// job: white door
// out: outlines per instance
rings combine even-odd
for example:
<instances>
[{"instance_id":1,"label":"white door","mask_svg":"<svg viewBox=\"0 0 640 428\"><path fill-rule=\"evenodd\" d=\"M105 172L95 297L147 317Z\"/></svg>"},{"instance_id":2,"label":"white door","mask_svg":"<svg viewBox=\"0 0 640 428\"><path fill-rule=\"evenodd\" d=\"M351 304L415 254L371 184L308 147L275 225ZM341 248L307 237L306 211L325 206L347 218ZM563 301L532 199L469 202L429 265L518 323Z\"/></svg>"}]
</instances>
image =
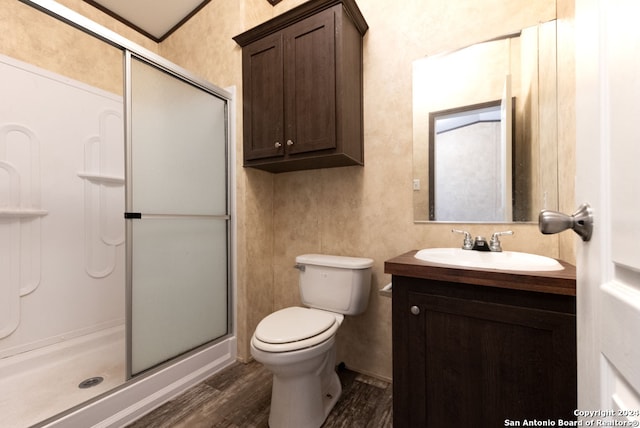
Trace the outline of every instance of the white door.
<instances>
[{"instance_id":1,"label":"white door","mask_svg":"<svg viewBox=\"0 0 640 428\"><path fill-rule=\"evenodd\" d=\"M590 242L577 244L578 287L577 291L578 333L578 409L585 418L583 426L607 426L605 420L614 417L621 421L614 426L638 426L640 422L640 220L640 54L640 2L636 0L576 0L577 160L576 203L589 202L593 207L595 223L593 237Z\"/></svg>"}]
</instances>

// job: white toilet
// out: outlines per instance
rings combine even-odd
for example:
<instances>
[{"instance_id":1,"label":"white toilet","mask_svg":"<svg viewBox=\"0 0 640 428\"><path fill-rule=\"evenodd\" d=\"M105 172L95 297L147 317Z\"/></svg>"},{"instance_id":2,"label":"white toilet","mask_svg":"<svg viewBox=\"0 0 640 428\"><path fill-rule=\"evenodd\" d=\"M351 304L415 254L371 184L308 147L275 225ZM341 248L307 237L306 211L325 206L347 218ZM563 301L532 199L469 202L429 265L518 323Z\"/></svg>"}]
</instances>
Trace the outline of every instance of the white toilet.
<instances>
[{"instance_id":1,"label":"white toilet","mask_svg":"<svg viewBox=\"0 0 640 428\"><path fill-rule=\"evenodd\" d=\"M251 355L273 373L273 382L269 423L270 428L294 427L299 428L313 428L321 426L342 392L340 381L335 370L335 335L345 315L361 314L367 307L370 290L372 259L314 254L296 256L296 266L300 271L299 285L303 304L310 308L290 307L271 313L259 323L251 341Z\"/></svg>"}]
</instances>

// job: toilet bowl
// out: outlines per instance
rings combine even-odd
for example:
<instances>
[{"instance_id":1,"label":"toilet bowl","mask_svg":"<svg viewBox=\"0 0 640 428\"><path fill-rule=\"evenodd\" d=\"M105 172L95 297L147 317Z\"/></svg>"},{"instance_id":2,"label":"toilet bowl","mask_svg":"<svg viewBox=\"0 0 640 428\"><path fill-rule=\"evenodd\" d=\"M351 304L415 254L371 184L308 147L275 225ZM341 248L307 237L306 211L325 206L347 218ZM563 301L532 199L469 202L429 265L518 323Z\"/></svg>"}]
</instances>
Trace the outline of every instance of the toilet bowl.
<instances>
[{"instance_id":1,"label":"toilet bowl","mask_svg":"<svg viewBox=\"0 0 640 428\"><path fill-rule=\"evenodd\" d=\"M332 407L341 395L341 383L335 371L335 333L342 321L342 315L299 307L290 307L271 314L260 323L253 336L251 343L251 355L273 373L272 401L269 422L270 427L318 427L322 425ZM288 331L286 335L280 334L272 328L277 325ZM327 322L329 318L333 319L331 323Z\"/></svg>"},{"instance_id":2,"label":"toilet bowl","mask_svg":"<svg viewBox=\"0 0 640 428\"><path fill-rule=\"evenodd\" d=\"M267 316L258 324L251 340L251 355L273 373L273 382L269 423L270 428L311 428L320 427L339 398L342 390L339 378L335 370L335 335L344 319L344 314L358 314L365 310L368 300L372 259L312 254L296 257L296 266L300 271L300 286L303 303L309 307L296 306L282 309Z\"/></svg>"}]
</instances>

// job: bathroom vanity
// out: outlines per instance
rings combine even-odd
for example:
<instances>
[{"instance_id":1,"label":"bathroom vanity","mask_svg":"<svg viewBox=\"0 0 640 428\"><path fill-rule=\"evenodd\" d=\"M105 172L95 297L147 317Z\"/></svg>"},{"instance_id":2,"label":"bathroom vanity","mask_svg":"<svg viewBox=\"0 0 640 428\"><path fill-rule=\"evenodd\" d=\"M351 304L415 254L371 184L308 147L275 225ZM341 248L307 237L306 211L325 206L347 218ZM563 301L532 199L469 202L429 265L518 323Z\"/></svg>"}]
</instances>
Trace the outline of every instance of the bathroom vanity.
<instances>
[{"instance_id":1,"label":"bathroom vanity","mask_svg":"<svg viewBox=\"0 0 640 428\"><path fill-rule=\"evenodd\" d=\"M458 267L422 261L414 257L416 250L385 261L385 272L392 275L393 369L393 414L395 427L508 426L507 421L539 420L572 420L577 401L575 296L575 266L560 261L564 269L557 271L514 271Z\"/></svg>"},{"instance_id":2,"label":"bathroom vanity","mask_svg":"<svg viewBox=\"0 0 640 428\"><path fill-rule=\"evenodd\" d=\"M276 172L363 164L363 119L362 40L368 26L354 0L311 0L235 37L235 41L242 47L243 75L243 150L244 166Z\"/></svg>"}]
</instances>

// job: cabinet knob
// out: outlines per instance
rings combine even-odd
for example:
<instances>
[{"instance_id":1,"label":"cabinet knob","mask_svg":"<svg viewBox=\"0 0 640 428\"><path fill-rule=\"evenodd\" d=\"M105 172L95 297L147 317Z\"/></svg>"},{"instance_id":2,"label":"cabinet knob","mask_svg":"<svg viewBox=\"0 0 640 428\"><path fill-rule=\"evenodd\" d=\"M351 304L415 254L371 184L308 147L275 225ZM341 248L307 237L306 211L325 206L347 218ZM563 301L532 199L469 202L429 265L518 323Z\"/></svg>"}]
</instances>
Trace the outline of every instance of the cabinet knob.
<instances>
[{"instance_id":1,"label":"cabinet knob","mask_svg":"<svg viewBox=\"0 0 640 428\"><path fill-rule=\"evenodd\" d=\"M410 310L413 315L419 315L420 313L420 309L419 307L414 305L414 306L411 307Z\"/></svg>"},{"instance_id":2,"label":"cabinet knob","mask_svg":"<svg viewBox=\"0 0 640 428\"><path fill-rule=\"evenodd\" d=\"M292 146L294 143L293 141L289 139L289 141L288 139L286 143L288 146Z\"/></svg>"},{"instance_id":3,"label":"cabinet knob","mask_svg":"<svg viewBox=\"0 0 640 428\"><path fill-rule=\"evenodd\" d=\"M274 148L278 148L282 147L282 144L279 142L275 142L274 146L276 147Z\"/></svg>"}]
</instances>

